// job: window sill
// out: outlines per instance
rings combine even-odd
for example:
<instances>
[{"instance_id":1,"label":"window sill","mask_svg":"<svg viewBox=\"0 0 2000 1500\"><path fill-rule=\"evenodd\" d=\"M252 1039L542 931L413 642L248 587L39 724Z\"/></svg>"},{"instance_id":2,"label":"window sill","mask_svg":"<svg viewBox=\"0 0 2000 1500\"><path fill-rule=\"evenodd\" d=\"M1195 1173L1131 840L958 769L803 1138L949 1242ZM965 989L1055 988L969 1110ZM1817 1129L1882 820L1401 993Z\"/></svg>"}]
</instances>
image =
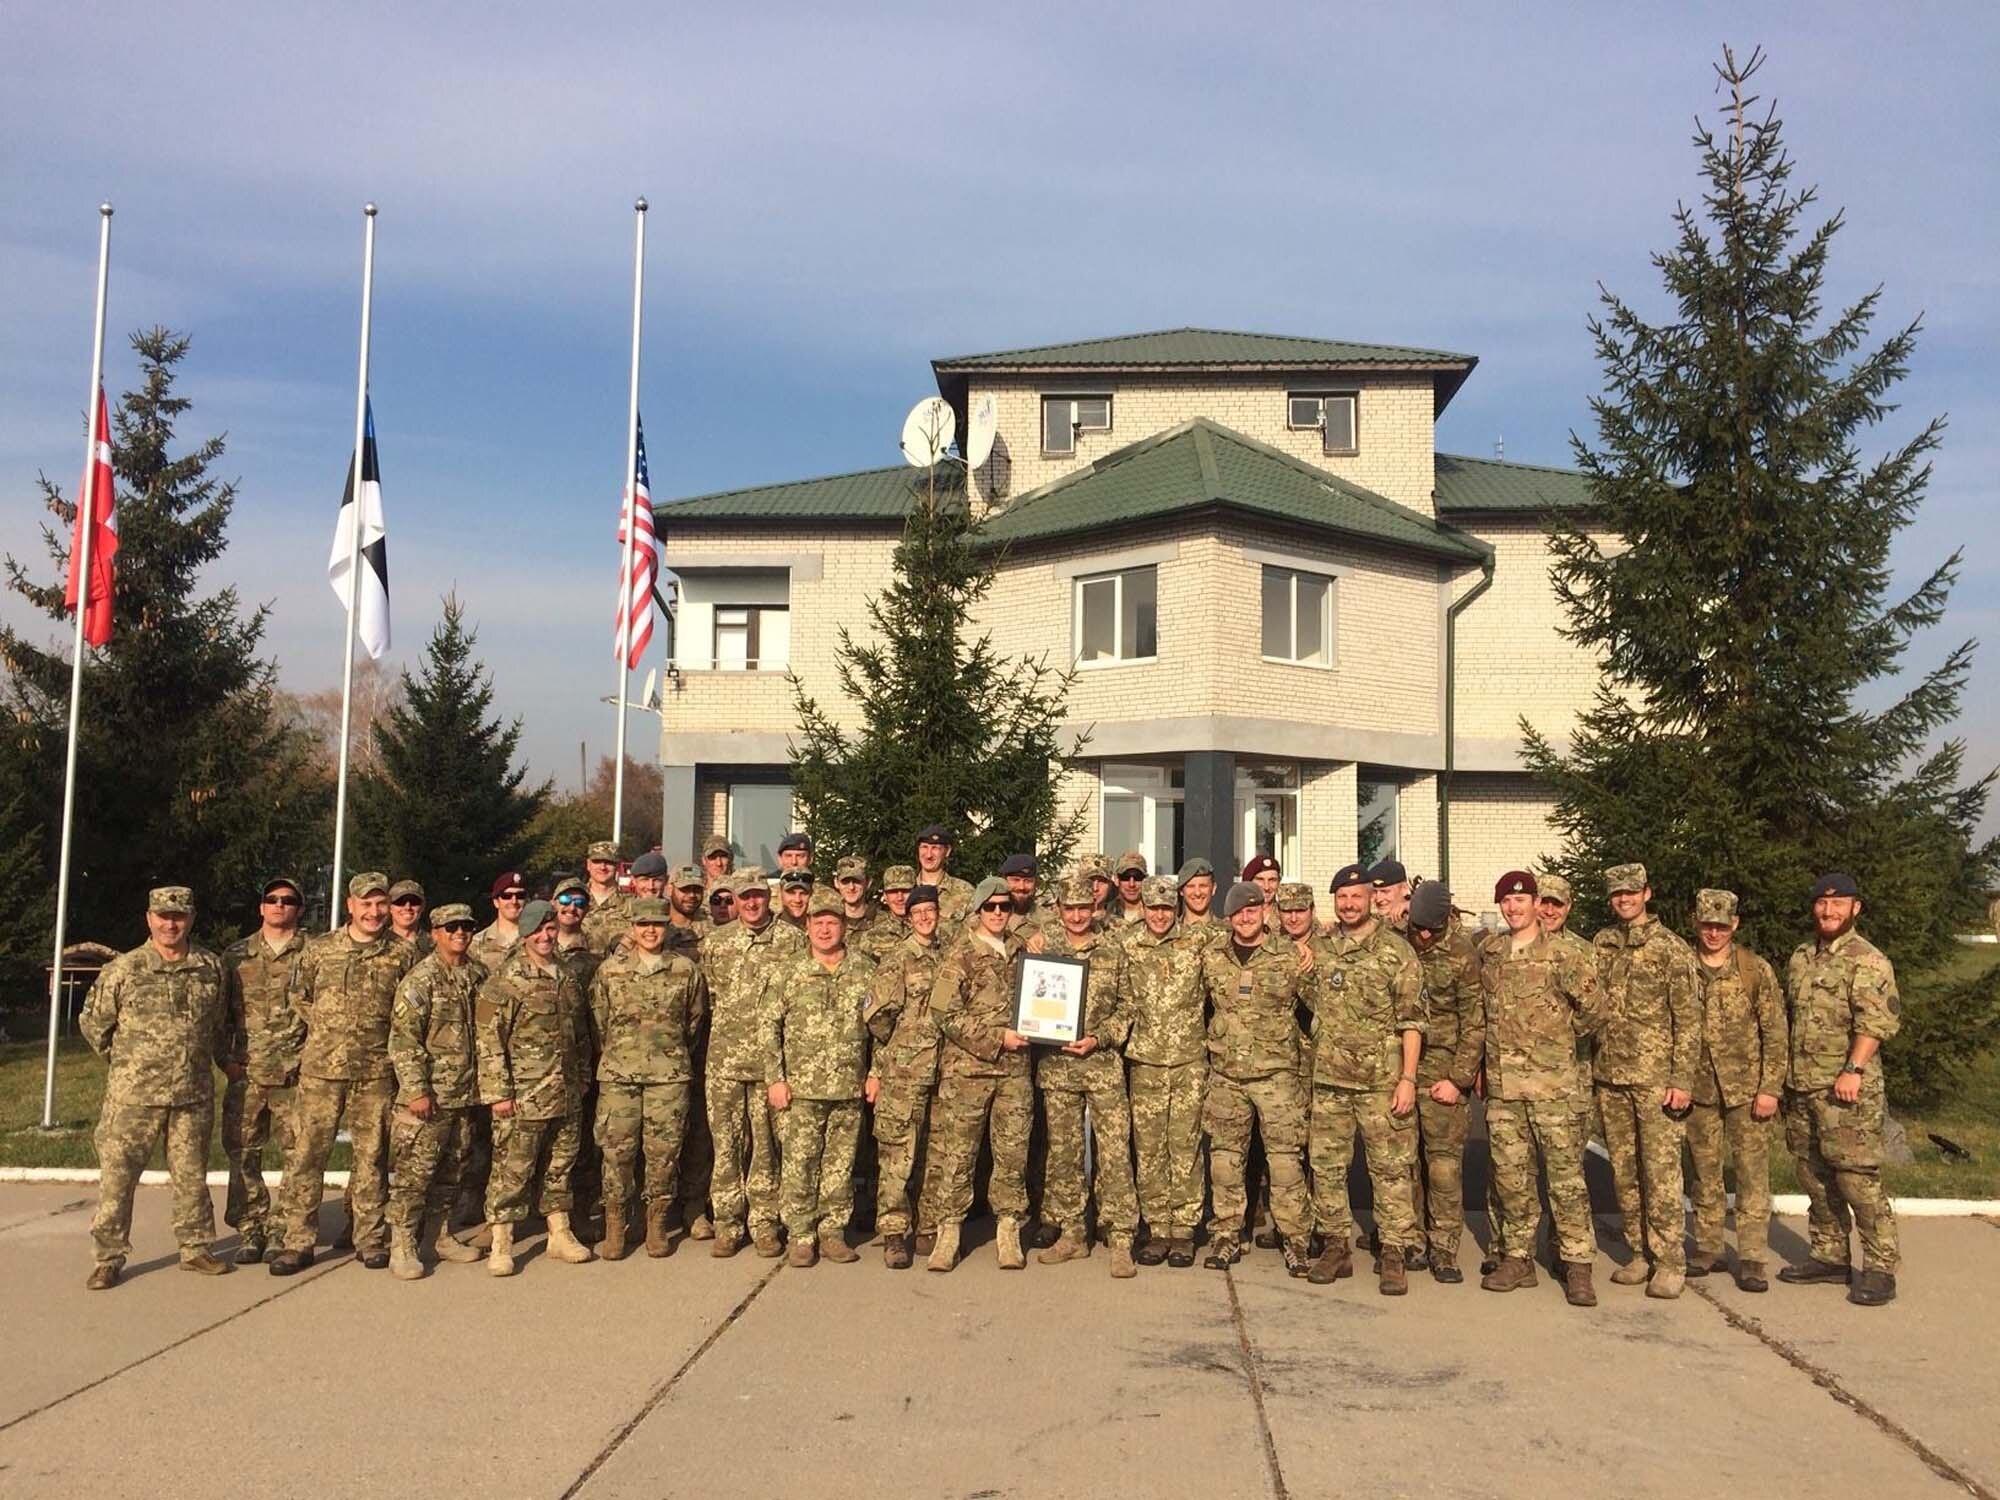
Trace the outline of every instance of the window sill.
<instances>
[{"instance_id":1,"label":"window sill","mask_svg":"<svg viewBox=\"0 0 2000 1500\"><path fill-rule=\"evenodd\" d=\"M1312 671L1332 673L1335 669L1335 664L1330 662L1317 662L1263 655L1259 659L1266 664L1300 668Z\"/></svg>"},{"instance_id":2,"label":"window sill","mask_svg":"<svg viewBox=\"0 0 2000 1500\"><path fill-rule=\"evenodd\" d=\"M1073 663L1074 669L1080 671L1097 671L1109 669L1157 664L1159 659L1156 655L1140 658L1109 658L1090 661L1078 660Z\"/></svg>"}]
</instances>

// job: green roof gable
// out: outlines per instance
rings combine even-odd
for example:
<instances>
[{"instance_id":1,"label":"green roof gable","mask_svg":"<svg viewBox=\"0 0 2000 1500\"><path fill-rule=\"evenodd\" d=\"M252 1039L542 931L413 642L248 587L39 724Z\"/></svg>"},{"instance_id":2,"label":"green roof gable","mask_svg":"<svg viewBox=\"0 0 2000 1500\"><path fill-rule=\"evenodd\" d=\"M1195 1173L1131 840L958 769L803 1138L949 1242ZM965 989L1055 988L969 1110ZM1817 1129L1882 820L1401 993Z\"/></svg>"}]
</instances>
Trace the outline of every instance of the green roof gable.
<instances>
[{"instance_id":1,"label":"green roof gable","mask_svg":"<svg viewBox=\"0 0 2000 1500\"><path fill-rule=\"evenodd\" d=\"M1435 502L1440 515L1471 512L1506 512L1541 513L1586 508L1592 503L1587 478L1578 471L1437 453L1435 457Z\"/></svg>"}]
</instances>

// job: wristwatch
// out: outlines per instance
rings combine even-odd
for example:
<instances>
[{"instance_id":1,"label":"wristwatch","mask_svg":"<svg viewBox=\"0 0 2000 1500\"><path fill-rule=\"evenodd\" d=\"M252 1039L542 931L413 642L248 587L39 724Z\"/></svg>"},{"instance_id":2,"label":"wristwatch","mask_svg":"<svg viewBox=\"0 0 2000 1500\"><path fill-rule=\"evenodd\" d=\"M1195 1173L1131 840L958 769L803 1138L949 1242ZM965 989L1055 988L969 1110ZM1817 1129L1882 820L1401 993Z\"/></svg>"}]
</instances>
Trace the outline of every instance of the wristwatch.
<instances>
[{"instance_id":1,"label":"wristwatch","mask_svg":"<svg viewBox=\"0 0 2000 1500\"><path fill-rule=\"evenodd\" d=\"M1858 1077L1863 1075L1865 1071L1865 1066L1851 1062L1844 1063L1840 1070L1841 1074L1850 1074Z\"/></svg>"}]
</instances>

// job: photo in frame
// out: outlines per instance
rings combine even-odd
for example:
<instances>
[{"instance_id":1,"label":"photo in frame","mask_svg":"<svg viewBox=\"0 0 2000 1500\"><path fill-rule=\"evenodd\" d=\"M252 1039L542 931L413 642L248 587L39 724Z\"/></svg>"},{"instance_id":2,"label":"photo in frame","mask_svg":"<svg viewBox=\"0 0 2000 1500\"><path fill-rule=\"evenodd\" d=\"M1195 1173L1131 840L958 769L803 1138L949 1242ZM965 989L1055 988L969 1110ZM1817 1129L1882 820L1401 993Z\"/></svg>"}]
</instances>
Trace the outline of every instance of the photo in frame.
<instances>
[{"instance_id":1,"label":"photo in frame","mask_svg":"<svg viewBox=\"0 0 2000 1500\"><path fill-rule=\"evenodd\" d=\"M1023 954L1017 974L1014 1029L1031 1042L1062 1047L1083 1037L1084 1007L1088 981L1088 963L1078 958Z\"/></svg>"}]
</instances>

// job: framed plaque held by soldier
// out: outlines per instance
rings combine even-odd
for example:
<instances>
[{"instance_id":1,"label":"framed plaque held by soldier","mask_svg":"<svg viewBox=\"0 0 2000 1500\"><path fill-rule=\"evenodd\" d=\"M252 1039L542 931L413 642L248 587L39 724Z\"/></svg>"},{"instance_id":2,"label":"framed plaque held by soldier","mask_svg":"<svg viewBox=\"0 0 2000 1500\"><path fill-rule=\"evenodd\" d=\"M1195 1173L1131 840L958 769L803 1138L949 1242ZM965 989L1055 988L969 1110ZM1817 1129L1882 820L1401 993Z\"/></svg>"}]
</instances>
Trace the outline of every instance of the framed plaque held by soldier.
<instances>
[{"instance_id":1,"label":"framed plaque held by soldier","mask_svg":"<svg viewBox=\"0 0 2000 1500\"><path fill-rule=\"evenodd\" d=\"M1078 958L1023 954L1017 973L1014 1030L1031 1042L1060 1046L1079 1040L1083 1034L1084 1002L1088 979L1088 963Z\"/></svg>"}]
</instances>

